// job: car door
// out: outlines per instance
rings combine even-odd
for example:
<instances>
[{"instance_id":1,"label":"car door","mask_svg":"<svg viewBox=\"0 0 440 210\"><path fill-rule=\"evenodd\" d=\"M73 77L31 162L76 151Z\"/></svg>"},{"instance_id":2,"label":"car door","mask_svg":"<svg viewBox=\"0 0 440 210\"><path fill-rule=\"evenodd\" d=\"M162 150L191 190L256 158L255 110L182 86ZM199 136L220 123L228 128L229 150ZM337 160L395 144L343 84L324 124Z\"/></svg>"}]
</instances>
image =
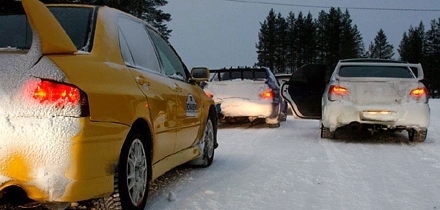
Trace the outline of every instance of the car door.
<instances>
[{"instance_id":1,"label":"car door","mask_svg":"<svg viewBox=\"0 0 440 210\"><path fill-rule=\"evenodd\" d=\"M292 73L292 75L289 80L282 85L282 95L292 107L293 114L296 118L311 119L321 119L322 111L321 112L322 102L322 96L324 92L326 85L325 79L326 73L326 66L322 65L314 64L310 64L304 66Z\"/></svg>"},{"instance_id":2,"label":"car door","mask_svg":"<svg viewBox=\"0 0 440 210\"><path fill-rule=\"evenodd\" d=\"M177 106L174 81L162 74L157 54L149 35L146 30L146 25L140 22L127 17L120 17L118 21L119 27L119 37L121 52L125 62L128 68L131 72L137 83L139 88L146 97L145 107L149 109L152 122L154 141L154 149L152 162L154 163L172 154L175 146L177 126Z\"/></svg>"},{"instance_id":3,"label":"car door","mask_svg":"<svg viewBox=\"0 0 440 210\"><path fill-rule=\"evenodd\" d=\"M177 99L177 124L178 128L176 142L175 153L188 148L193 145L196 139L197 134L200 128L200 118L202 109L200 92L196 91L197 84L188 82L190 75L188 71L178 55L177 54L167 41L166 41L153 30L149 29L150 34L155 45L161 61L163 69L166 75L173 80L173 83Z\"/></svg>"}]
</instances>

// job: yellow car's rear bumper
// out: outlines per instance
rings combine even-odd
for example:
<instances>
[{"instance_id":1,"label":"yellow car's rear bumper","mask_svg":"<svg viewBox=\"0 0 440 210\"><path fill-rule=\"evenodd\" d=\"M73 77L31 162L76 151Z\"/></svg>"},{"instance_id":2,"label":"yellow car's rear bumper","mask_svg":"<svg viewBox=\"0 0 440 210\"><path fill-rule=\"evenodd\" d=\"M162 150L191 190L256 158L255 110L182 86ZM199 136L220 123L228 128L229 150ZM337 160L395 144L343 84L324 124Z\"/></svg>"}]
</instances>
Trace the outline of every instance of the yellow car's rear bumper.
<instances>
[{"instance_id":1,"label":"yellow car's rear bumper","mask_svg":"<svg viewBox=\"0 0 440 210\"><path fill-rule=\"evenodd\" d=\"M113 191L113 176L121 148L129 129L127 125L113 123L91 122L88 118L54 117L50 119L26 118L17 118L1 122L4 134L0 138L0 192L10 186L17 186L22 188L32 200L65 202L78 201L108 195Z\"/></svg>"}]
</instances>

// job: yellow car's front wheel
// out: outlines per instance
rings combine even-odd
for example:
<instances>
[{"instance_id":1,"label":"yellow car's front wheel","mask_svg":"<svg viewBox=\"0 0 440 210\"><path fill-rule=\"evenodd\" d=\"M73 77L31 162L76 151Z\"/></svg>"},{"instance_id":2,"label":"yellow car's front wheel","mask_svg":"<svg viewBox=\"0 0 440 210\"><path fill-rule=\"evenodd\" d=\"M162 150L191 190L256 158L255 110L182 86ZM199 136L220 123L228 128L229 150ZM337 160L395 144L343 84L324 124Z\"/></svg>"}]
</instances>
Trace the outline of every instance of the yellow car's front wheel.
<instances>
[{"instance_id":1,"label":"yellow car's front wheel","mask_svg":"<svg viewBox=\"0 0 440 210\"><path fill-rule=\"evenodd\" d=\"M202 140L200 144L200 147L202 151L202 153L200 157L190 162L190 164L195 166L202 167L209 167L212 163L214 158L215 140L215 128L211 119L212 118L209 118L206 124L203 135Z\"/></svg>"}]
</instances>

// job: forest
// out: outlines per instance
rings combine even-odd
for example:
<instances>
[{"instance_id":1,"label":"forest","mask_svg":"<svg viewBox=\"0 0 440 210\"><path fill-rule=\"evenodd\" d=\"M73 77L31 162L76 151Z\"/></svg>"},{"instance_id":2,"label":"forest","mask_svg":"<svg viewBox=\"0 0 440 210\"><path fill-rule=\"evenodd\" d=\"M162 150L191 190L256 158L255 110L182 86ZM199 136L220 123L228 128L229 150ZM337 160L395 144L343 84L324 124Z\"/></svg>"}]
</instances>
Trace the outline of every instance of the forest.
<instances>
[{"instance_id":1,"label":"forest","mask_svg":"<svg viewBox=\"0 0 440 210\"><path fill-rule=\"evenodd\" d=\"M438 96L440 89L440 19L431 21L427 30L422 21L417 27L409 26L409 30L404 32L397 50L398 55L395 55L394 46L389 43L383 29L379 30L374 40L365 48L362 36L357 27L353 22L348 10L343 11L339 8L332 8L327 12L322 10L316 19L310 13L306 15L301 12L297 15L291 12L285 17L271 9L265 20L260 23L261 27L258 35L259 39L256 46L258 57L257 65L269 67L275 73L290 73L304 65L312 63L323 64L328 67L327 78L339 60L351 58L367 58L392 59L412 63L421 63L424 69L425 78L424 83L432 96Z\"/></svg>"}]
</instances>

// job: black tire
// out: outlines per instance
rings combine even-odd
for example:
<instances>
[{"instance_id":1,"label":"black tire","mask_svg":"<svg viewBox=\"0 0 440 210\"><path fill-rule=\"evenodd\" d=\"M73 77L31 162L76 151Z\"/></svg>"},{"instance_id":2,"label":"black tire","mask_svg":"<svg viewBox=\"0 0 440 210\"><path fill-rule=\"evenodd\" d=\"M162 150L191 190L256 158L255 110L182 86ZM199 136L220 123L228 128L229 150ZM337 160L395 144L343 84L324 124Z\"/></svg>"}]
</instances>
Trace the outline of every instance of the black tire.
<instances>
[{"instance_id":1,"label":"black tire","mask_svg":"<svg viewBox=\"0 0 440 210\"><path fill-rule=\"evenodd\" d=\"M280 127L280 123L278 122L279 123L272 124L268 124L269 128L279 128Z\"/></svg>"},{"instance_id":2,"label":"black tire","mask_svg":"<svg viewBox=\"0 0 440 210\"><path fill-rule=\"evenodd\" d=\"M123 146L120 157L118 167L118 183L121 202L123 209L139 209L143 210L145 207L148 195L149 185L149 181L150 159L149 161L150 154L146 139L144 135L135 132L133 135L129 135ZM127 160L131 159L134 163L132 164Z\"/></svg>"},{"instance_id":3,"label":"black tire","mask_svg":"<svg viewBox=\"0 0 440 210\"><path fill-rule=\"evenodd\" d=\"M284 113L280 113L280 115L279 120L283 122L287 121L287 114Z\"/></svg>"},{"instance_id":4,"label":"black tire","mask_svg":"<svg viewBox=\"0 0 440 210\"><path fill-rule=\"evenodd\" d=\"M334 131L332 132L331 133L330 129L323 126L321 126L321 138L332 139L336 138L335 137L335 133Z\"/></svg>"},{"instance_id":5,"label":"black tire","mask_svg":"<svg viewBox=\"0 0 440 210\"><path fill-rule=\"evenodd\" d=\"M208 119L204 130L201 145L200 143L201 149L203 154L198 158L190 162L189 164L196 166L203 167L208 167L212 164L214 157L214 152L216 145L216 128L217 128L213 123L211 119Z\"/></svg>"},{"instance_id":6,"label":"black tire","mask_svg":"<svg viewBox=\"0 0 440 210\"><path fill-rule=\"evenodd\" d=\"M129 134L122 148L117 169L116 170L114 178L114 192L108 197L93 200L93 205L95 209L104 210L112 210L116 209L123 210L142 210L145 208L148 195L149 185L149 170L151 169L150 155L150 151L145 136L139 133L134 132Z\"/></svg>"},{"instance_id":7,"label":"black tire","mask_svg":"<svg viewBox=\"0 0 440 210\"><path fill-rule=\"evenodd\" d=\"M422 129L418 131L411 129L412 130L408 130L408 136L410 141L415 142L424 142L426 139L427 133L427 129Z\"/></svg>"}]
</instances>

